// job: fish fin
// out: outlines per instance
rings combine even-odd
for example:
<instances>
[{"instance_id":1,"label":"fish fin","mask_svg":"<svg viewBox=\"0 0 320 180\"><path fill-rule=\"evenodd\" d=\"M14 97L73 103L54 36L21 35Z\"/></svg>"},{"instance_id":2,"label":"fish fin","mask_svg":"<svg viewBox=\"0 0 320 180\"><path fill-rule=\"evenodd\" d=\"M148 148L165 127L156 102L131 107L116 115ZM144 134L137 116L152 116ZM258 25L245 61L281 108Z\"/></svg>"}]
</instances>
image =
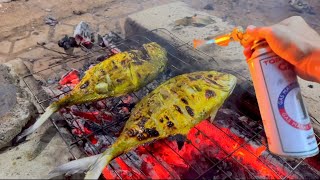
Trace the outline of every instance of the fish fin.
<instances>
[{"instance_id":1,"label":"fish fin","mask_svg":"<svg viewBox=\"0 0 320 180\"><path fill-rule=\"evenodd\" d=\"M94 179L98 179L100 176L103 170L113 158L114 156L110 153L111 151L111 149L107 149L103 154L103 155L99 157L95 163L91 166L89 171L87 172L85 178L83 179L90 179L90 180Z\"/></svg>"},{"instance_id":2,"label":"fish fin","mask_svg":"<svg viewBox=\"0 0 320 180\"><path fill-rule=\"evenodd\" d=\"M187 139L185 135L180 134L176 134L178 135L175 135L174 139L175 139L178 146L178 150L180 151L181 150L183 146L186 141L186 139Z\"/></svg>"},{"instance_id":3,"label":"fish fin","mask_svg":"<svg viewBox=\"0 0 320 180\"><path fill-rule=\"evenodd\" d=\"M94 164L102 155L103 154L99 154L97 155L79 159L77 160L71 161L67 163L57 167L47 175L49 179L56 177L60 175L66 175L66 176L78 173L80 173L84 172L90 168L90 166Z\"/></svg>"},{"instance_id":4,"label":"fish fin","mask_svg":"<svg viewBox=\"0 0 320 180\"><path fill-rule=\"evenodd\" d=\"M215 109L210 115L210 122L213 123L216 115L218 111L218 109Z\"/></svg>"},{"instance_id":5,"label":"fish fin","mask_svg":"<svg viewBox=\"0 0 320 180\"><path fill-rule=\"evenodd\" d=\"M31 126L23 131L21 134L17 136L16 141L17 142L18 142L23 138L31 134L41 126L53 113L57 111L59 107L57 105L53 104L46 108L45 113L41 115L39 119L37 119L35 123Z\"/></svg>"}]
</instances>

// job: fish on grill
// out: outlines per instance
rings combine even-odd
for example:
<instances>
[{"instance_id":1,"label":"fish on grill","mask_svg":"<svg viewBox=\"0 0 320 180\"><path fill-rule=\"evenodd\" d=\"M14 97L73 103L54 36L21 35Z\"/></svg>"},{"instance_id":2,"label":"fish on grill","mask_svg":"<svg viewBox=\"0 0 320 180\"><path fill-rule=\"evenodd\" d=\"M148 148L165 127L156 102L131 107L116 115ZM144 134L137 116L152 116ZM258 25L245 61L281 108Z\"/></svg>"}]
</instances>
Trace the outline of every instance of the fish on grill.
<instances>
[{"instance_id":1,"label":"fish on grill","mask_svg":"<svg viewBox=\"0 0 320 180\"><path fill-rule=\"evenodd\" d=\"M166 50L158 44L154 42L143 45L144 50L132 50L119 53L105 60L86 71L84 76L71 92L57 101L52 103L45 111L45 113L29 128L25 130L17 137L17 141L35 131L39 127L55 112L64 107L70 106L72 105L97 101L105 98L121 96L138 90L155 79L158 75L160 73L164 70L168 60Z\"/></svg>"},{"instance_id":2,"label":"fish on grill","mask_svg":"<svg viewBox=\"0 0 320 180\"><path fill-rule=\"evenodd\" d=\"M230 74L222 73L214 71L201 71L188 74L181 75L171 79L162 84L149 94L144 97L135 107L125 125L124 129L116 141L111 147L101 154L85 158L70 162L59 167L50 173L51 178L63 174L71 174L84 171L89 170L86 174L86 179L98 179L104 167L113 159L120 155L129 151L138 146L155 140L177 135L187 135L190 129L208 117L214 118L218 110L233 90L236 84L236 77Z\"/></svg>"}]
</instances>

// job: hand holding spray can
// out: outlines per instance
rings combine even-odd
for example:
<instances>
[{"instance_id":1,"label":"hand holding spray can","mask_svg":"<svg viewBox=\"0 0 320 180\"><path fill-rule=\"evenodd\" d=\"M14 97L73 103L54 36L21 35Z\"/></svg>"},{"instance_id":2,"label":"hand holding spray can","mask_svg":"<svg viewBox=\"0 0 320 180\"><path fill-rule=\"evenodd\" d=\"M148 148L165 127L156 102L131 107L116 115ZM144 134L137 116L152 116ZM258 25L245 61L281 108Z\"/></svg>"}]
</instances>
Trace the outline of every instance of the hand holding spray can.
<instances>
[{"instance_id":1,"label":"hand holding spray can","mask_svg":"<svg viewBox=\"0 0 320 180\"><path fill-rule=\"evenodd\" d=\"M272 51L266 41L262 40L260 41L256 41L252 47L253 53L250 59L247 60L257 98L268 143L268 147L271 152L275 154L290 157L310 157L318 154L319 150L307 110L304 105L296 74L292 65L281 58ZM231 41L241 41L245 38L251 38L237 28L235 28L231 33L220 36L217 38L207 41L195 40L193 45L196 47L205 44L210 44L214 43L224 47Z\"/></svg>"},{"instance_id":2,"label":"hand holding spray can","mask_svg":"<svg viewBox=\"0 0 320 180\"><path fill-rule=\"evenodd\" d=\"M304 105L296 74L292 65L287 62L275 54L270 48L266 41L255 42L252 48L253 52L252 56L247 61L254 86L259 106L268 143L269 150L274 154L292 157L310 157L316 155L319 151L313 130L308 113Z\"/></svg>"}]
</instances>

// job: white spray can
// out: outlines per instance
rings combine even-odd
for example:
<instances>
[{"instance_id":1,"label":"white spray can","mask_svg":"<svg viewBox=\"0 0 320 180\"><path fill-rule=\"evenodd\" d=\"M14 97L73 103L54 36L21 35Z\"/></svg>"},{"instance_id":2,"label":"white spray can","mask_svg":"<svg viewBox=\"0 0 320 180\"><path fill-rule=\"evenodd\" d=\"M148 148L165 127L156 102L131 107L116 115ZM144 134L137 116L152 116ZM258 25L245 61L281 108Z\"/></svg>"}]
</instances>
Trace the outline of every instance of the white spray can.
<instances>
[{"instance_id":1,"label":"white spray can","mask_svg":"<svg viewBox=\"0 0 320 180\"><path fill-rule=\"evenodd\" d=\"M266 41L260 41L255 43L252 48L253 52L251 58L247 60L254 86L265 131L267 138L269 150L273 153L278 155L290 157L310 157L318 154L319 150L307 110L303 102L301 92L293 66L275 54L270 48Z\"/></svg>"}]
</instances>

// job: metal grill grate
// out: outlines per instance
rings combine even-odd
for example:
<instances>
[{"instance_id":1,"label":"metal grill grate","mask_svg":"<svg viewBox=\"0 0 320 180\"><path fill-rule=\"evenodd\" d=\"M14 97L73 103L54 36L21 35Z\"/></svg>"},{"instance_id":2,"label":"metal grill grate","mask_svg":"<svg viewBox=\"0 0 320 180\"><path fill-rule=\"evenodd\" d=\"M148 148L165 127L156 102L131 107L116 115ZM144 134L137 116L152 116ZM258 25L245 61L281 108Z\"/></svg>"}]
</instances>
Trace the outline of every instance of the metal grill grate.
<instances>
[{"instance_id":1,"label":"metal grill grate","mask_svg":"<svg viewBox=\"0 0 320 180\"><path fill-rule=\"evenodd\" d=\"M275 159L282 164L281 168L285 169L290 173L280 174L274 164L266 164L267 160L256 155L248 146L252 142L261 146L266 147L266 143L262 141L265 137L261 121L254 118L259 116L259 112L257 112L257 106L255 101L245 100L241 101L243 106L255 104L255 112L251 111L249 115L240 108L234 106L239 102L235 96L227 101L224 106L233 110L241 116L245 116L249 117L249 122L255 122L254 127L242 122L231 123L232 128L242 133L245 137L245 141L240 141L229 133L216 122L212 125L219 131L236 143L238 146L231 151L219 150L225 157L215 160L211 158L199 148L197 144L192 141L188 143L195 148L211 166L204 171L190 163L173 148L171 146L169 141L163 141L162 145L167 146L178 157L182 159L185 164L187 164L196 175L194 178L211 178L218 168L227 178L231 179L235 177L224 169L225 164L232 162L234 167L241 167L246 174L246 177L260 179L244 163L233 155L237 153L245 151L251 156L257 158L260 163L264 163L270 170L276 174L276 178L285 179L293 175L299 178L306 178L311 177L297 172L302 166L302 164L306 165L303 159L299 159L289 160L273 155L266 151L266 157L270 159ZM251 82L239 74L227 69L222 69L219 64L211 57L205 53L194 49L187 43L183 42L168 31L164 29L157 29L150 32L128 38L115 46L122 51L132 49L136 49L146 43L153 41L158 43L167 49L169 62L165 78L159 78L138 92L130 95L140 100L147 92L149 92L163 81L171 77L181 74L193 71L211 69L232 73L239 78L242 85L237 85L236 91L246 95L254 99L254 93L243 86L247 82L247 86L251 86ZM97 62L97 57L104 54L109 53L110 47L103 48L95 46L91 49L84 49L87 52L81 56L64 56L62 60L56 62L43 70L35 72L25 77L24 80L30 90L43 109L47 107L49 103L63 94L56 94L53 90L56 82L64 74L73 69L81 69ZM83 137L73 136L74 141L70 142L66 139L59 121L50 119L66 143L73 157L77 159L73 151L74 147L82 148L83 152L88 153L83 148L83 143L88 143L94 154L101 153L91 142L89 138L92 134L87 135ZM115 140L117 131L120 131L128 117L122 117L115 121L107 122L101 120L102 124L97 126L93 134L112 135L107 138L110 145ZM172 178L179 178L176 173L154 154L153 149L148 145L141 147L165 170L169 173ZM141 171L134 153L132 151L121 156L122 159L130 163L132 168L136 169L142 175L147 179L148 175ZM49 88L55 96L54 98L48 98L43 90L35 88L28 79L34 77L41 82L41 84ZM195 130L214 145L216 143L200 128L196 126ZM313 177L319 176L320 172L308 166L307 171L304 167L303 171L307 172ZM71 114L68 116L62 116L69 127L75 120ZM111 162L109 166L118 178L122 179L121 175L116 167ZM124 103L121 98L113 98L114 109ZM78 109L90 111L90 104L76 106ZM114 117L118 115L114 113L113 108L108 110ZM318 122L314 117L313 119L317 124ZM316 135L319 143L319 137ZM96 117L98 121L100 117Z\"/></svg>"}]
</instances>

